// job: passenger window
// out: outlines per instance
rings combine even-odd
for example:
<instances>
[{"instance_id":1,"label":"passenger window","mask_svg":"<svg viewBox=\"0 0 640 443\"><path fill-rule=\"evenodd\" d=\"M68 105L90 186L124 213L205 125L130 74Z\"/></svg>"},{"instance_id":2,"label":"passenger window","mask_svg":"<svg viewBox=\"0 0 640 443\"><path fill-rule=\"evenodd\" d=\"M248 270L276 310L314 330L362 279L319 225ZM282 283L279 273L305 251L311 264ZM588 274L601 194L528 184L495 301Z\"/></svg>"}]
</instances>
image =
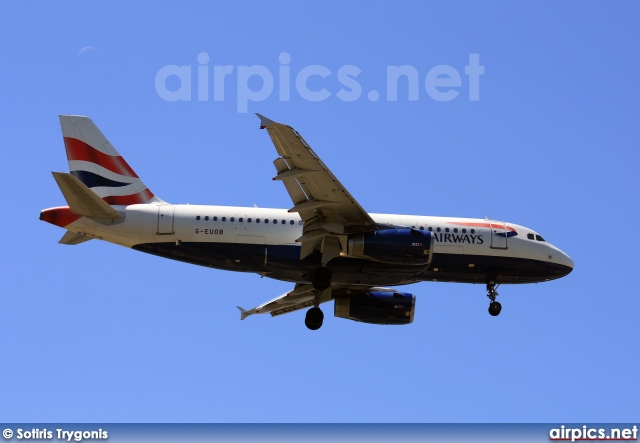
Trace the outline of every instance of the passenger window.
<instances>
[{"instance_id":1,"label":"passenger window","mask_svg":"<svg viewBox=\"0 0 640 443\"><path fill-rule=\"evenodd\" d=\"M222 217L221 219L223 222L226 221L226 217Z\"/></svg>"},{"instance_id":2,"label":"passenger window","mask_svg":"<svg viewBox=\"0 0 640 443\"><path fill-rule=\"evenodd\" d=\"M284 220L281 221L282 224L286 224L286 221Z\"/></svg>"},{"instance_id":3,"label":"passenger window","mask_svg":"<svg viewBox=\"0 0 640 443\"><path fill-rule=\"evenodd\" d=\"M233 222L234 222L235 218L234 217L230 217L230 221Z\"/></svg>"},{"instance_id":4,"label":"passenger window","mask_svg":"<svg viewBox=\"0 0 640 443\"><path fill-rule=\"evenodd\" d=\"M303 221L301 219L298 223L299 225L303 225Z\"/></svg>"},{"instance_id":5,"label":"passenger window","mask_svg":"<svg viewBox=\"0 0 640 443\"><path fill-rule=\"evenodd\" d=\"M534 234L530 233L529 234L528 232L527 237L529 240L534 240Z\"/></svg>"},{"instance_id":6,"label":"passenger window","mask_svg":"<svg viewBox=\"0 0 640 443\"><path fill-rule=\"evenodd\" d=\"M251 218L247 218L247 222L250 223L252 222L252 219Z\"/></svg>"},{"instance_id":7,"label":"passenger window","mask_svg":"<svg viewBox=\"0 0 640 443\"><path fill-rule=\"evenodd\" d=\"M213 221L217 221L218 219L217 215L216 217L215 215L213 218Z\"/></svg>"},{"instance_id":8,"label":"passenger window","mask_svg":"<svg viewBox=\"0 0 640 443\"><path fill-rule=\"evenodd\" d=\"M449 232L449 228L445 228L445 232Z\"/></svg>"},{"instance_id":9,"label":"passenger window","mask_svg":"<svg viewBox=\"0 0 640 443\"><path fill-rule=\"evenodd\" d=\"M200 216L196 216L196 220L200 220Z\"/></svg>"},{"instance_id":10,"label":"passenger window","mask_svg":"<svg viewBox=\"0 0 640 443\"><path fill-rule=\"evenodd\" d=\"M421 230L424 230L424 228L425 227L421 226L420 225L419 230L423 231Z\"/></svg>"},{"instance_id":11,"label":"passenger window","mask_svg":"<svg viewBox=\"0 0 640 443\"><path fill-rule=\"evenodd\" d=\"M256 221L256 223L260 223L260 218L257 218Z\"/></svg>"},{"instance_id":12,"label":"passenger window","mask_svg":"<svg viewBox=\"0 0 640 443\"><path fill-rule=\"evenodd\" d=\"M205 221L208 221L209 220L209 216L205 216Z\"/></svg>"},{"instance_id":13,"label":"passenger window","mask_svg":"<svg viewBox=\"0 0 640 443\"><path fill-rule=\"evenodd\" d=\"M476 233L475 232L475 229L471 229L470 232L472 234Z\"/></svg>"},{"instance_id":14,"label":"passenger window","mask_svg":"<svg viewBox=\"0 0 640 443\"><path fill-rule=\"evenodd\" d=\"M428 227L428 231L432 232L433 230L433 228L432 227Z\"/></svg>"},{"instance_id":15,"label":"passenger window","mask_svg":"<svg viewBox=\"0 0 640 443\"><path fill-rule=\"evenodd\" d=\"M439 227L437 227L437 232L441 232L441 228Z\"/></svg>"},{"instance_id":16,"label":"passenger window","mask_svg":"<svg viewBox=\"0 0 640 443\"><path fill-rule=\"evenodd\" d=\"M243 218L241 216L238 220L240 223L243 222Z\"/></svg>"},{"instance_id":17,"label":"passenger window","mask_svg":"<svg viewBox=\"0 0 640 443\"><path fill-rule=\"evenodd\" d=\"M264 222L265 223L269 223L269 219L265 219Z\"/></svg>"},{"instance_id":18,"label":"passenger window","mask_svg":"<svg viewBox=\"0 0 640 443\"><path fill-rule=\"evenodd\" d=\"M277 220L275 218L273 221L273 224L277 224Z\"/></svg>"},{"instance_id":19,"label":"passenger window","mask_svg":"<svg viewBox=\"0 0 640 443\"><path fill-rule=\"evenodd\" d=\"M464 227L462 230L462 233L466 233L466 229Z\"/></svg>"},{"instance_id":20,"label":"passenger window","mask_svg":"<svg viewBox=\"0 0 640 443\"><path fill-rule=\"evenodd\" d=\"M294 221L292 220L290 220L290 225L294 225Z\"/></svg>"},{"instance_id":21,"label":"passenger window","mask_svg":"<svg viewBox=\"0 0 640 443\"><path fill-rule=\"evenodd\" d=\"M458 232L458 228L454 228L454 231L452 232L457 233Z\"/></svg>"}]
</instances>

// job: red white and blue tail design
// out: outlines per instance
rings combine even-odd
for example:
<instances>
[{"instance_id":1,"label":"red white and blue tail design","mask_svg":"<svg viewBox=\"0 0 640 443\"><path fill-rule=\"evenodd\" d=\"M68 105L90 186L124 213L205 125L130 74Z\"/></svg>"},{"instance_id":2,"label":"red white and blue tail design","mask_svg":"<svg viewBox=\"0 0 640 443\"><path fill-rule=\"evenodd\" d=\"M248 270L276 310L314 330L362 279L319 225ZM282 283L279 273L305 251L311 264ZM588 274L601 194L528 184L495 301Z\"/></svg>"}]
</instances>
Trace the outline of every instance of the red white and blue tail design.
<instances>
[{"instance_id":1,"label":"red white and blue tail design","mask_svg":"<svg viewBox=\"0 0 640 443\"><path fill-rule=\"evenodd\" d=\"M109 205L125 205L162 202L146 186L124 159L104 136L91 119L83 116L61 115L60 119L69 166L70 173L76 177Z\"/></svg>"}]
</instances>

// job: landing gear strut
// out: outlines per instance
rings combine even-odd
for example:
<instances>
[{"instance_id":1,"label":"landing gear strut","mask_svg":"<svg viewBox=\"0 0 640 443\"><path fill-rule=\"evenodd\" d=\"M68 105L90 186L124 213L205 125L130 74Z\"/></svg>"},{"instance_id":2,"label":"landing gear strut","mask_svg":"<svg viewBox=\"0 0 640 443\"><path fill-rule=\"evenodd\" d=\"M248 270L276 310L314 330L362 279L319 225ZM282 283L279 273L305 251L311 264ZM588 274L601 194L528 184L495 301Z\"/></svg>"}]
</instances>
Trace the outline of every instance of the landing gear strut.
<instances>
[{"instance_id":1,"label":"landing gear strut","mask_svg":"<svg viewBox=\"0 0 640 443\"><path fill-rule=\"evenodd\" d=\"M498 295L496 288L500 284L496 284L494 280L490 279L487 284L487 292L488 290L487 296L491 301L489 306L488 311L492 316L496 316L500 314L502 308L500 303L495 300Z\"/></svg>"},{"instance_id":2,"label":"landing gear strut","mask_svg":"<svg viewBox=\"0 0 640 443\"><path fill-rule=\"evenodd\" d=\"M316 290L323 290L329 287L331 283L331 279L332 277L331 272L328 268L324 267L320 267L311 272L310 280L312 284Z\"/></svg>"}]
</instances>

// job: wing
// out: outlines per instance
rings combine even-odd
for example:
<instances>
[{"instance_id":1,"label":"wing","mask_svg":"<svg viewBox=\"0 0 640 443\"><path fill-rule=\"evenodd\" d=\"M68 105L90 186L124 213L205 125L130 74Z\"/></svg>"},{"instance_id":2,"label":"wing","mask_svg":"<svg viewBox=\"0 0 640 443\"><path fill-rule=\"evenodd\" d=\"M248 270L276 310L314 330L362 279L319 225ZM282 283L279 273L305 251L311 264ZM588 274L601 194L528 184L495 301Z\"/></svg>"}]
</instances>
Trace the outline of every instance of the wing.
<instances>
[{"instance_id":1,"label":"wing","mask_svg":"<svg viewBox=\"0 0 640 443\"><path fill-rule=\"evenodd\" d=\"M315 290L311 284L296 284L294 289L254 308L246 310L239 306L237 307L241 312L241 321L252 314L264 314L268 313L274 316L285 314L314 306L315 302ZM389 288L354 285L334 285L322 291L321 291L318 297L318 303L321 304L332 300L364 293L371 291L398 292Z\"/></svg>"},{"instance_id":2,"label":"wing","mask_svg":"<svg viewBox=\"0 0 640 443\"><path fill-rule=\"evenodd\" d=\"M248 315L269 313L273 316L289 313L298 310L313 306L315 299L315 290L312 285L306 284L296 284L294 289L254 308L246 310L238 306L238 308L241 312L241 320L244 320ZM331 300L331 287L321 293L318 299L319 303L323 303Z\"/></svg>"},{"instance_id":3,"label":"wing","mask_svg":"<svg viewBox=\"0 0 640 443\"><path fill-rule=\"evenodd\" d=\"M289 126L275 122L257 113L261 120L261 129L266 128L280 157L273 161L278 174L273 178L283 182L292 200L294 205L288 212L298 212L304 223L303 234L297 241L301 243L301 259L317 250L322 252L322 262L326 263L331 259L338 256L341 250L346 250L347 234L366 231L374 228L376 224L369 214L364 210L299 134Z\"/></svg>"}]
</instances>

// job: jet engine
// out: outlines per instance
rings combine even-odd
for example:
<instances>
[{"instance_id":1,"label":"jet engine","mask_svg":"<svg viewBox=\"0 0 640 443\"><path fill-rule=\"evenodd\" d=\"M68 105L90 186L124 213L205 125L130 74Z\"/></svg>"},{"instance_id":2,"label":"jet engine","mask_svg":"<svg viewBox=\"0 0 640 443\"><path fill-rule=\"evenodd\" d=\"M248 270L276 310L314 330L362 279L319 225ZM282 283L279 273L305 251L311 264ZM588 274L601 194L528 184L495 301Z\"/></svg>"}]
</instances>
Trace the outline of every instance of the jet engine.
<instances>
[{"instance_id":1,"label":"jet engine","mask_svg":"<svg viewBox=\"0 0 640 443\"><path fill-rule=\"evenodd\" d=\"M348 241L348 257L367 257L380 262L396 264L425 265L431 262L434 240L430 231L422 231L409 228L401 228L397 229L385 229L351 235Z\"/></svg>"},{"instance_id":2,"label":"jet engine","mask_svg":"<svg viewBox=\"0 0 640 443\"><path fill-rule=\"evenodd\" d=\"M415 295L408 293L403 293L390 289L377 289L375 288L369 291L361 292L347 291L351 294L340 296L335 298L334 312L335 317L345 318L360 322L376 324L390 324L394 325L409 324L413 321L415 306Z\"/></svg>"}]
</instances>

